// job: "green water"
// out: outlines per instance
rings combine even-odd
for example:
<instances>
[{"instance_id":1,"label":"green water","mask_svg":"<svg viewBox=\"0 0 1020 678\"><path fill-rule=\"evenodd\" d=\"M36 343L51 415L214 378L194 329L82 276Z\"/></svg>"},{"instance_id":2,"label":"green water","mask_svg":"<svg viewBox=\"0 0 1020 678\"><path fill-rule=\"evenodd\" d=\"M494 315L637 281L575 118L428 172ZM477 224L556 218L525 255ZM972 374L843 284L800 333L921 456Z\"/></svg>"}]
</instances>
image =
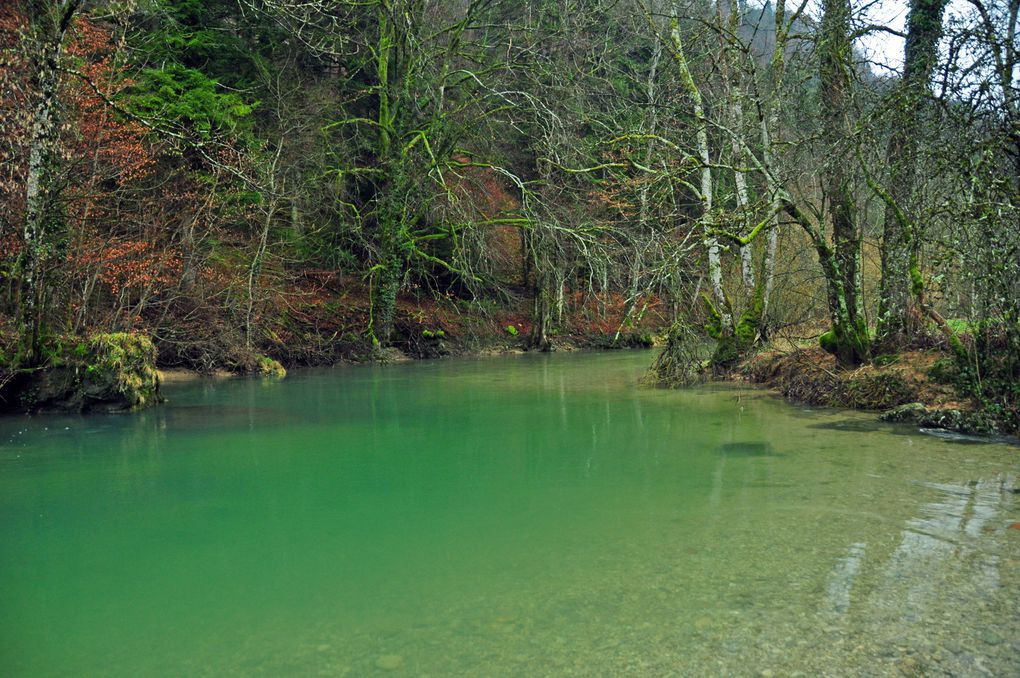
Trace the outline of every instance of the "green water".
<instances>
[{"instance_id":1,"label":"green water","mask_svg":"<svg viewBox=\"0 0 1020 678\"><path fill-rule=\"evenodd\" d=\"M855 675L1019 675L1020 658L1020 531L1008 526L1020 520L1020 448L1003 444L965 445L874 422L874 416L796 407L756 390L717 386L684 391L648 390L637 385L649 353L538 356L295 372L285 382L232 381L174 386L169 406L137 415L0 419L0 676L138 676Z\"/></svg>"}]
</instances>

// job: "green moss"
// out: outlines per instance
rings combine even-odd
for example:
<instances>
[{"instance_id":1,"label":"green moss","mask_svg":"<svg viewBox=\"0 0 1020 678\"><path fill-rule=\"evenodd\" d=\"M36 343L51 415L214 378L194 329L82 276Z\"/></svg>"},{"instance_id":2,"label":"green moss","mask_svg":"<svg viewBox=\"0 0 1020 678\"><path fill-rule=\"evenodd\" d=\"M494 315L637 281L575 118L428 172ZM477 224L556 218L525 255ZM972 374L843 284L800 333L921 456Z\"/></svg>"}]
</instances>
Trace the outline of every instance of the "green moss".
<instances>
[{"instance_id":1,"label":"green moss","mask_svg":"<svg viewBox=\"0 0 1020 678\"><path fill-rule=\"evenodd\" d=\"M750 303L741 315L734 329L734 333L742 351L745 351L752 346L758 336L764 310L764 285L760 284L756 286Z\"/></svg>"},{"instance_id":2,"label":"green moss","mask_svg":"<svg viewBox=\"0 0 1020 678\"><path fill-rule=\"evenodd\" d=\"M758 329L758 323L756 319L751 319L746 316L742 316L740 320L734 328L734 335L739 344L749 347L754 342Z\"/></svg>"},{"instance_id":3,"label":"green moss","mask_svg":"<svg viewBox=\"0 0 1020 678\"><path fill-rule=\"evenodd\" d=\"M956 385L959 381L961 373L960 369L955 360L945 358L935 361L927 371L927 375L933 382L950 385Z\"/></svg>"},{"instance_id":4,"label":"green moss","mask_svg":"<svg viewBox=\"0 0 1020 678\"><path fill-rule=\"evenodd\" d=\"M916 297L920 297L924 292L924 282L922 274L921 274L916 254L910 254L909 273L911 281L911 288L912 294Z\"/></svg>"},{"instance_id":5,"label":"green moss","mask_svg":"<svg viewBox=\"0 0 1020 678\"><path fill-rule=\"evenodd\" d=\"M723 337L722 316L706 294L702 294L702 301L705 309L706 319L704 328L706 332L711 338L719 340Z\"/></svg>"},{"instance_id":6,"label":"green moss","mask_svg":"<svg viewBox=\"0 0 1020 678\"><path fill-rule=\"evenodd\" d=\"M872 337L865 320L859 317L856 321L854 327L854 331L850 339L851 343L859 356L863 359L869 359L871 352Z\"/></svg>"},{"instance_id":7,"label":"green moss","mask_svg":"<svg viewBox=\"0 0 1020 678\"><path fill-rule=\"evenodd\" d=\"M971 331L974 324L966 320L954 318L950 318L946 320L946 324L954 333L961 333Z\"/></svg>"},{"instance_id":8,"label":"green moss","mask_svg":"<svg viewBox=\"0 0 1020 678\"><path fill-rule=\"evenodd\" d=\"M261 355L256 358L256 373L261 376L277 379L285 378L287 371L280 362L267 356Z\"/></svg>"},{"instance_id":9,"label":"green moss","mask_svg":"<svg viewBox=\"0 0 1020 678\"><path fill-rule=\"evenodd\" d=\"M714 366L724 368L732 365L739 360L741 353L739 348L737 339L731 335L724 335L717 343L715 352L713 354L711 361Z\"/></svg>"},{"instance_id":10,"label":"green moss","mask_svg":"<svg viewBox=\"0 0 1020 678\"><path fill-rule=\"evenodd\" d=\"M960 339L958 334L954 334L947 338L952 351L957 358L958 361L965 363L969 361L969 356L967 348Z\"/></svg>"},{"instance_id":11,"label":"green moss","mask_svg":"<svg viewBox=\"0 0 1020 678\"><path fill-rule=\"evenodd\" d=\"M822 349L835 356L840 364L860 363L867 360L870 355L871 347L871 337L866 324L861 318L855 324L848 326L835 325L819 337L819 344Z\"/></svg>"},{"instance_id":12,"label":"green moss","mask_svg":"<svg viewBox=\"0 0 1020 678\"><path fill-rule=\"evenodd\" d=\"M759 335L764 306L764 287L758 285L747 307L739 317L734 327L730 330L723 328L721 315L706 295L702 296L705 307L707 319L705 327L707 333L718 342L711 360L712 365L717 368L727 369L739 361L754 345Z\"/></svg>"},{"instance_id":13,"label":"green moss","mask_svg":"<svg viewBox=\"0 0 1020 678\"><path fill-rule=\"evenodd\" d=\"M822 349L828 353L835 355L838 349L836 334L834 330L831 329L819 336L819 344Z\"/></svg>"},{"instance_id":14,"label":"green moss","mask_svg":"<svg viewBox=\"0 0 1020 678\"><path fill-rule=\"evenodd\" d=\"M82 408L87 409L90 402L102 402L121 405L127 409L138 409L162 401L159 391L160 378L155 366L157 351L150 339L142 335L122 332L93 335L84 343L84 347L76 346L73 352L77 359L78 389Z\"/></svg>"}]
</instances>

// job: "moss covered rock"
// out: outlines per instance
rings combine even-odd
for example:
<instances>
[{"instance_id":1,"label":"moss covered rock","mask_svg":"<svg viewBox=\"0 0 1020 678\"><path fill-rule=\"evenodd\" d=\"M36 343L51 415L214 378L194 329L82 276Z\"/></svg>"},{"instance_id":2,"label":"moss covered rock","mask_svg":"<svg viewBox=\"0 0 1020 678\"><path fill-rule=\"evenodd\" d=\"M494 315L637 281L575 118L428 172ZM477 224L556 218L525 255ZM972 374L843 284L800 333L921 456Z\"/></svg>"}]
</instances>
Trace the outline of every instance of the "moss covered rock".
<instances>
[{"instance_id":1,"label":"moss covered rock","mask_svg":"<svg viewBox=\"0 0 1020 678\"><path fill-rule=\"evenodd\" d=\"M923 428L938 429L971 435L995 436L1000 434L1002 430L1001 424L987 412L979 410L963 410L951 408L928 408L917 402L906 404L886 411L880 416L883 421L913 423Z\"/></svg>"},{"instance_id":2,"label":"moss covered rock","mask_svg":"<svg viewBox=\"0 0 1020 678\"><path fill-rule=\"evenodd\" d=\"M887 422L916 422L927 413L927 409L921 402L911 402L887 410L881 414L880 419Z\"/></svg>"},{"instance_id":3,"label":"moss covered rock","mask_svg":"<svg viewBox=\"0 0 1020 678\"><path fill-rule=\"evenodd\" d=\"M999 435L1001 431L1001 424L995 418L985 411L977 410L972 411L949 408L929 410L917 419L917 423L924 428L936 428L971 435Z\"/></svg>"},{"instance_id":4,"label":"moss covered rock","mask_svg":"<svg viewBox=\"0 0 1020 678\"><path fill-rule=\"evenodd\" d=\"M286 376L287 371L279 361L263 355L261 355L256 358L254 373L260 376L277 379L281 379Z\"/></svg>"},{"instance_id":5,"label":"moss covered rock","mask_svg":"<svg viewBox=\"0 0 1020 678\"><path fill-rule=\"evenodd\" d=\"M130 333L108 333L94 335L77 345L46 368L34 372L27 376L20 389L20 401L23 409L35 411L134 411L162 402L159 374L155 367L156 350L149 337Z\"/></svg>"}]
</instances>

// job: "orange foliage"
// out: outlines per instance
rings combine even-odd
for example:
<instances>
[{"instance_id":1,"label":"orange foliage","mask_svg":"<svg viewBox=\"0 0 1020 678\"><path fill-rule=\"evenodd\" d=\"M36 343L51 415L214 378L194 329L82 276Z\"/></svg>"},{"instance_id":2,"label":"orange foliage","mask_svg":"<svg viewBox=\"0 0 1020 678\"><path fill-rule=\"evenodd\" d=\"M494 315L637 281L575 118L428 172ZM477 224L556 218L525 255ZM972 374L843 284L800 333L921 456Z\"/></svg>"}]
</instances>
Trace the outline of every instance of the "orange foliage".
<instances>
[{"instance_id":1,"label":"orange foliage","mask_svg":"<svg viewBox=\"0 0 1020 678\"><path fill-rule=\"evenodd\" d=\"M471 211L483 218L493 218L502 213L517 211L520 206L519 200L508 190L495 171L485 166L470 166L472 160L465 156L454 156L453 162L469 166L459 167L445 178L452 193L457 199L466 201Z\"/></svg>"},{"instance_id":2,"label":"orange foliage","mask_svg":"<svg viewBox=\"0 0 1020 678\"><path fill-rule=\"evenodd\" d=\"M473 218L480 221L505 216L518 216L521 201L507 188L507 182L493 169L482 166L465 166L448 175L446 181L459 206ZM486 227L484 248L495 264L495 272L506 280L519 275L519 265L522 255L518 226L503 224L493 224ZM454 162L469 165L473 160L465 156L454 156Z\"/></svg>"},{"instance_id":3,"label":"orange foliage","mask_svg":"<svg viewBox=\"0 0 1020 678\"><path fill-rule=\"evenodd\" d=\"M61 195L70 226L82 229L86 220L100 221L109 217L115 208L119 211L117 189L132 185L148 176L154 168L155 158L146 139L147 130L139 123L125 119L108 105L104 98L113 99L132 83L124 77L124 66L118 63L119 51L109 31L80 15L71 26L65 53L74 59L73 65L85 78L67 74L61 76L58 110L61 122L58 146L60 183L69 187ZM38 94L33 88L33 70L38 67L23 43L28 21L15 5L0 2L0 127L4 128L0 147L0 199L5 207L2 220L8 233L18 232L24 209L30 132ZM9 256L19 250L19 245L5 242L0 254Z\"/></svg>"},{"instance_id":4,"label":"orange foliage","mask_svg":"<svg viewBox=\"0 0 1020 678\"><path fill-rule=\"evenodd\" d=\"M68 261L80 266L95 266L98 272L96 279L109 286L111 293L117 296L122 290L134 288L143 289L170 284L182 271L182 261L178 253L171 249L160 251L155 250L150 242L135 240L125 240L120 242L109 244L102 244L92 251L80 252L76 256L68 255Z\"/></svg>"},{"instance_id":5,"label":"orange foliage","mask_svg":"<svg viewBox=\"0 0 1020 678\"><path fill-rule=\"evenodd\" d=\"M84 17L75 22L67 52L81 61L79 69L87 80L73 76L62 84L62 102L74 115L73 121L69 121L63 141L63 151L67 160L80 171L80 180L73 183L71 191L74 208L69 216L83 226L82 220L90 217L100 219L108 216L104 202L116 202L116 188L128 186L147 177L154 168L155 159L146 141L147 129L136 121L126 120L108 105L105 99L112 99L133 83L124 76L124 66L117 65L118 49L108 31Z\"/></svg>"}]
</instances>

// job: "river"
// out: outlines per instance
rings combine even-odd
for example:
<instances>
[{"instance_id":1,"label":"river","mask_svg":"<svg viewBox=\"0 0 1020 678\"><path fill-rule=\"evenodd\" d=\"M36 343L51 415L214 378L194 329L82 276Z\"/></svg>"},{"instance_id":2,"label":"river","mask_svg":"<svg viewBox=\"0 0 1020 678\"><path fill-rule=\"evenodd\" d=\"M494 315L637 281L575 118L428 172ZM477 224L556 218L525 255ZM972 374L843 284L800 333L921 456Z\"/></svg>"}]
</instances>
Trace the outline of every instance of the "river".
<instances>
[{"instance_id":1,"label":"river","mask_svg":"<svg viewBox=\"0 0 1020 678\"><path fill-rule=\"evenodd\" d=\"M670 392L638 384L651 353L623 352L442 361L295 371L285 381L235 380L173 385L168 405L135 415L5 418L0 428L0 676L610 676L1020 675L1020 528L1020 448L1002 443L963 444L876 421L874 415L794 406L760 390L724 384Z\"/></svg>"}]
</instances>

